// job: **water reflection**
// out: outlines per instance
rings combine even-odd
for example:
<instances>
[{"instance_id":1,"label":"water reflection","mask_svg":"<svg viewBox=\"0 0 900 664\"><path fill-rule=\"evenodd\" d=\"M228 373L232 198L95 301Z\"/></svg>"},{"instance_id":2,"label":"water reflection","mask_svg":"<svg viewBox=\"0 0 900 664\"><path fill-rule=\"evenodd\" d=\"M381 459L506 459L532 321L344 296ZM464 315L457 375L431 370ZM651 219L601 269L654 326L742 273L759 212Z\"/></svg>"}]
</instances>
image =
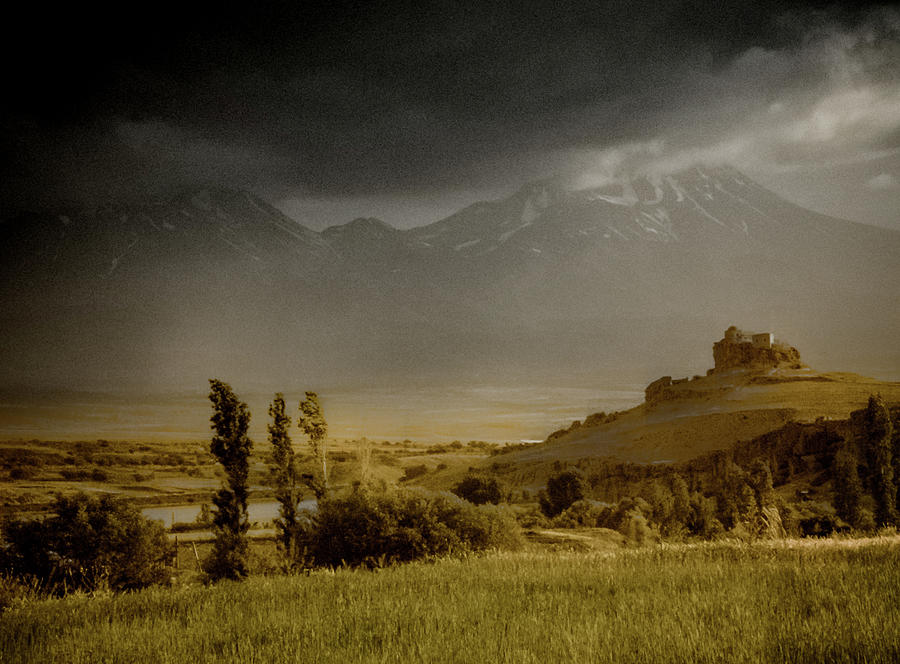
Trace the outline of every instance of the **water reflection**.
<instances>
[{"instance_id":1,"label":"water reflection","mask_svg":"<svg viewBox=\"0 0 900 664\"><path fill-rule=\"evenodd\" d=\"M161 521L166 528L171 527L172 523L189 523L195 521L201 510L201 504L180 505L142 508L141 513L148 518ZM276 501L261 501L259 502L251 502L248 506L249 519L251 523L255 521L261 523L270 521L277 517L280 504ZM300 509L315 509L316 502L313 498L300 503Z\"/></svg>"}]
</instances>

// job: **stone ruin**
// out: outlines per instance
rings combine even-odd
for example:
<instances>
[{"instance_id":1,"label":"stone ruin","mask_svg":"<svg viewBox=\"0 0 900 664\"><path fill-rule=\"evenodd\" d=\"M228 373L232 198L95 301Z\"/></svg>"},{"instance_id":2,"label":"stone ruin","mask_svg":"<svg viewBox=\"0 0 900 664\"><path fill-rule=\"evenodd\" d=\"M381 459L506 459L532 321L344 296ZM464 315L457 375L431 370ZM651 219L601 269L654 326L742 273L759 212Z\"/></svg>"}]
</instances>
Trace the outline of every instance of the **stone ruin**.
<instances>
[{"instance_id":1,"label":"stone ruin","mask_svg":"<svg viewBox=\"0 0 900 664\"><path fill-rule=\"evenodd\" d=\"M763 371L779 367L799 369L804 367L797 349L782 343L775 339L773 333L745 333L733 325L726 330L722 339L713 344L714 368L707 370L707 376L736 370L753 371ZM708 393L708 388L694 389L691 384L702 377L674 379L670 376L664 376L650 383L645 389L645 402L651 404L677 399L688 399L700 397Z\"/></svg>"},{"instance_id":2,"label":"stone ruin","mask_svg":"<svg viewBox=\"0 0 900 664\"><path fill-rule=\"evenodd\" d=\"M713 344L714 368L708 371L708 375L737 369L761 370L779 367L786 367L798 369L803 367L798 350L774 339L773 333L745 333L736 327L732 326L725 331L723 339Z\"/></svg>"}]
</instances>

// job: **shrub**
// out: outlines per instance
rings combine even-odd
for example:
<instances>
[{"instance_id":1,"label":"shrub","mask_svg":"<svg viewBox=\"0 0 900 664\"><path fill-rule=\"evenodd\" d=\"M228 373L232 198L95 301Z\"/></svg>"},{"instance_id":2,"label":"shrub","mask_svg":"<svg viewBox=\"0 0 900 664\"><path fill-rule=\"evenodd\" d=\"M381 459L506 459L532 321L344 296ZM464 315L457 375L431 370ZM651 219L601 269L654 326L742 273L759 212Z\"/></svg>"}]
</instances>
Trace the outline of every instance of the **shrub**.
<instances>
[{"instance_id":1,"label":"shrub","mask_svg":"<svg viewBox=\"0 0 900 664\"><path fill-rule=\"evenodd\" d=\"M549 526L549 522L546 516L536 506L532 506L524 510L516 512L516 520L522 528L544 528Z\"/></svg>"},{"instance_id":2,"label":"shrub","mask_svg":"<svg viewBox=\"0 0 900 664\"><path fill-rule=\"evenodd\" d=\"M91 475L90 471L83 469L77 469L73 470L67 469L63 469L60 473L63 478L67 480L85 480L90 479Z\"/></svg>"},{"instance_id":3,"label":"shrub","mask_svg":"<svg viewBox=\"0 0 900 664\"><path fill-rule=\"evenodd\" d=\"M410 466L404 469L404 475L400 479L400 481L406 481L425 475L428 471L427 465L421 464L419 465Z\"/></svg>"},{"instance_id":4,"label":"shrub","mask_svg":"<svg viewBox=\"0 0 900 664\"><path fill-rule=\"evenodd\" d=\"M34 469L20 466L15 466L10 470L9 477L13 480L23 480L31 479L35 474Z\"/></svg>"},{"instance_id":5,"label":"shrub","mask_svg":"<svg viewBox=\"0 0 900 664\"><path fill-rule=\"evenodd\" d=\"M170 466L175 467L183 465L185 462L183 457L179 454L171 454L161 454L157 455L150 460L152 464L160 466Z\"/></svg>"},{"instance_id":6,"label":"shrub","mask_svg":"<svg viewBox=\"0 0 900 664\"><path fill-rule=\"evenodd\" d=\"M724 532L724 527L716 516L717 510L717 500L713 497L704 496L699 491L690 496L690 511L685 524L689 534L705 538L713 538Z\"/></svg>"},{"instance_id":7,"label":"shrub","mask_svg":"<svg viewBox=\"0 0 900 664\"><path fill-rule=\"evenodd\" d=\"M607 527L611 509L602 504L587 500L580 500L575 502L564 511L552 519L551 526L558 528L595 527Z\"/></svg>"},{"instance_id":8,"label":"shrub","mask_svg":"<svg viewBox=\"0 0 900 664\"><path fill-rule=\"evenodd\" d=\"M618 531L630 541L638 545L642 545L648 543L659 540L658 534L652 529L645 516L638 511L630 511L625 514L626 518L620 525Z\"/></svg>"},{"instance_id":9,"label":"shrub","mask_svg":"<svg viewBox=\"0 0 900 664\"><path fill-rule=\"evenodd\" d=\"M638 498L624 498L615 505L610 506L590 500L578 500L550 521L551 526L557 528L598 527L616 530L627 539L639 545L660 539L648 516L652 514L653 508L646 500Z\"/></svg>"},{"instance_id":10,"label":"shrub","mask_svg":"<svg viewBox=\"0 0 900 664\"><path fill-rule=\"evenodd\" d=\"M60 463L64 457L58 454L19 448L7 448L5 449L0 449L0 464L6 467L23 466L27 466L40 467L47 464L53 464Z\"/></svg>"},{"instance_id":11,"label":"shrub","mask_svg":"<svg viewBox=\"0 0 900 664\"><path fill-rule=\"evenodd\" d=\"M57 497L53 507L54 515L43 520L11 521L4 529L6 542L0 554L0 565L4 571L20 578L38 580L47 590L54 591L77 589L93 590L105 586L115 590L135 589L167 580L166 561L170 554L168 541L161 524L148 520L134 507L117 498L107 495L95 497L80 493L70 497Z\"/></svg>"},{"instance_id":12,"label":"shrub","mask_svg":"<svg viewBox=\"0 0 900 664\"><path fill-rule=\"evenodd\" d=\"M521 535L513 519L497 508L477 507L451 496L435 496L407 491L377 493L367 490L360 490L344 498L330 498L320 502L317 513L308 520L305 536L307 550L313 564L321 566L361 565L375 566L467 551L477 551L493 548L517 548L521 543Z\"/></svg>"},{"instance_id":13,"label":"shrub","mask_svg":"<svg viewBox=\"0 0 900 664\"><path fill-rule=\"evenodd\" d=\"M501 502L502 498L502 494L500 486L498 482L495 478L488 478L472 475L468 475L452 489L452 493L474 504L479 505L488 503L497 504Z\"/></svg>"}]
</instances>

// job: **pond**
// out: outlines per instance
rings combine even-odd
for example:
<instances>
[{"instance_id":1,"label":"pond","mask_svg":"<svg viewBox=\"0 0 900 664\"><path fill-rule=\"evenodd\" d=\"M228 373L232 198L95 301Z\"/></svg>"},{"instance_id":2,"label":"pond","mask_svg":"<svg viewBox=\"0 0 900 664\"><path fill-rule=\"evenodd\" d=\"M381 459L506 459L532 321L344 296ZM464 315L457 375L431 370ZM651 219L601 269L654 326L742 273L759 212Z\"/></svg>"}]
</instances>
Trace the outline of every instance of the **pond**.
<instances>
[{"instance_id":1,"label":"pond","mask_svg":"<svg viewBox=\"0 0 900 664\"><path fill-rule=\"evenodd\" d=\"M170 528L173 522L180 523L189 523L195 521L201 510L201 503L141 508L142 513L146 518L162 521L165 528ZM248 506L249 519L251 523L255 521L261 524L277 517L280 504L276 501L250 502ZM299 506L302 509L315 509L316 505L315 499L309 499L301 502Z\"/></svg>"}]
</instances>

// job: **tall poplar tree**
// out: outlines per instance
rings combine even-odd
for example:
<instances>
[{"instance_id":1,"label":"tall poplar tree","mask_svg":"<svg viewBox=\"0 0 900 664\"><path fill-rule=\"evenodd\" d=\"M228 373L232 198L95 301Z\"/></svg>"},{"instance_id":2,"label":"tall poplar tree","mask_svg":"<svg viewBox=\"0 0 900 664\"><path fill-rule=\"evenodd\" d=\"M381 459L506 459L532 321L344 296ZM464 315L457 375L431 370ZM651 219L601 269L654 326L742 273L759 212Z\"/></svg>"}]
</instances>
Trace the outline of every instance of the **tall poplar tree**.
<instances>
[{"instance_id":1,"label":"tall poplar tree","mask_svg":"<svg viewBox=\"0 0 900 664\"><path fill-rule=\"evenodd\" d=\"M269 414L272 420L268 426L269 440L273 447L273 464L272 471L275 482L275 496L280 504L279 517L275 522L279 541L287 559L291 563L295 560L299 527L298 505L300 498L299 475L289 432L291 418L286 414L283 393L277 393L269 408Z\"/></svg>"},{"instance_id":2,"label":"tall poplar tree","mask_svg":"<svg viewBox=\"0 0 900 664\"><path fill-rule=\"evenodd\" d=\"M222 465L226 474L225 485L213 496L213 529L215 536L212 553L204 562L204 570L211 580L229 579L238 580L247 577L249 548L246 535L249 525L247 504L248 498L249 455L252 449L252 442L247 435L251 415L247 404L239 400L228 383L210 378L210 399L214 412L211 418L211 427L214 433L210 446L210 451Z\"/></svg>"},{"instance_id":3,"label":"tall poplar tree","mask_svg":"<svg viewBox=\"0 0 900 664\"><path fill-rule=\"evenodd\" d=\"M318 396L316 392L306 391L304 400L299 405L298 425L304 432L308 438L312 452L321 464L321 478L313 478L309 483L310 487L314 492L318 500L326 495L328 487L327 456L326 442L327 430L327 424L324 418Z\"/></svg>"}]
</instances>

